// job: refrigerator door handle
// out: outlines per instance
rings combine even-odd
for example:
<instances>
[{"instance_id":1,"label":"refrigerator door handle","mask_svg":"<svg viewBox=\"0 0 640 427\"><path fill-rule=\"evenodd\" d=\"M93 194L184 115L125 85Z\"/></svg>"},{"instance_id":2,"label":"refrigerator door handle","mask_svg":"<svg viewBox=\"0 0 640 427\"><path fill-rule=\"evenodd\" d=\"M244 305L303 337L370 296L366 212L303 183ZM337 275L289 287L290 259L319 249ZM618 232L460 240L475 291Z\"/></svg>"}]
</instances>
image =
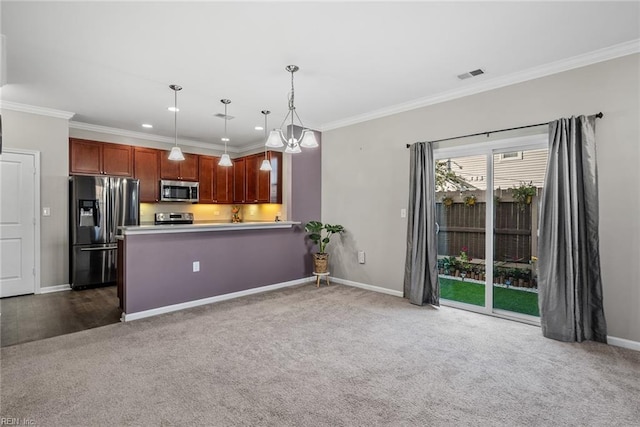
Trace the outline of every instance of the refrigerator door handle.
<instances>
[{"instance_id":1,"label":"refrigerator door handle","mask_svg":"<svg viewBox=\"0 0 640 427\"><path fill-rule=\"evenodd\" d=\"M117 246L109 246L107 247L100 247L86 248L82 248L79 250L83 252L86 251L101 251L116 250L117 248Z\"/></svg>"}]
</instances>

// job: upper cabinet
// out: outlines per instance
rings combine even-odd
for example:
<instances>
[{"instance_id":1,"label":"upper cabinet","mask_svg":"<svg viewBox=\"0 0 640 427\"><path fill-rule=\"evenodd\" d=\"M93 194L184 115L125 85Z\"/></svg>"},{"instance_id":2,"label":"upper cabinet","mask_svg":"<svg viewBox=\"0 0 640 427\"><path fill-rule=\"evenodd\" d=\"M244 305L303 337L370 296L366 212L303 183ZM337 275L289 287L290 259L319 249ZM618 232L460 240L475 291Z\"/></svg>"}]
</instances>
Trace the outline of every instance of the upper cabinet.
<instances>
[{"instance_id":1,"label":"upper cabinet","mask_svg":"<svg viewBox=\"0 0 640 427\"><path fill-rule=\"evenodd\" d=\"M125 145L86 140L74 138L69 138L69 156L70 174L101 175L107 175L127 177L133 177L133 151L131 146Z\"/></svg>"},{"instance_id":2,"label":"upper cabinet","mask_svg":"<svg viewBox=\"0 0 640 427\"><path fill-rule=\"evenodd\" d=\"M198 155L184 153L185 160L181 161L168 160L168 152L162 152L160 163L160 171L161 179L174 180L198 181L199 177L198 170Z\"/></svg>"},{"instance_id":3,"label":"upper cabinet","mask_svg":"<svg viewBox=\"0 0 640 427\"><path fill-rule=\"evenodd\" d=\"M107 175L137 178L140 182L140 201L144 203L157 203L160 198L160 180L179 180L199 182L199 203L216 203L220 204L245 203L282 203L282 152L268 151L266 155L272 165L272 171L261 171L260 167L265 157L265 153L260 153L233 159L233 167L218 167L219 157L184 153L185 161L168 161L168 151L158 149L70 138L69 154L70 164L70 174L97 175Z\"/></svg>"},{"instance_id":4,"label":"upper cabinet","mask_svg":"<svg viewBox=\"0 0 640 427\"><path fill-rule=\"evenodd\" d=\"M233 203L247 203L246 190L246 171L247 157L233 159Z\"/></svg>"},{"instance_id":5,"label":"upper cabinet","mask_svg":"<svg viewBox=\"0 0 640 427\"><path fill-rule=\"evenodd\" d=\"M246 156L238 159L234 159L234 184L233 199L234 203L282 203L282 153L273 151L267 152L267 159L271 162L272 171L261 171L260 167L265 157L264 153Z\"/></svg>"},{"instance_id":6,"label":"upper cabinet","mask_svg":"<svg viewBox=\"0 0 640 427\"><path fill-rule=\"evenodd\" d=\"M160 173L160 156L166 152L150 148L138 147L134 147L134 177L140 180L140 202L147 203L151 203L158 202L160 191L159 187Z\"/></svg>"}]
</instances>

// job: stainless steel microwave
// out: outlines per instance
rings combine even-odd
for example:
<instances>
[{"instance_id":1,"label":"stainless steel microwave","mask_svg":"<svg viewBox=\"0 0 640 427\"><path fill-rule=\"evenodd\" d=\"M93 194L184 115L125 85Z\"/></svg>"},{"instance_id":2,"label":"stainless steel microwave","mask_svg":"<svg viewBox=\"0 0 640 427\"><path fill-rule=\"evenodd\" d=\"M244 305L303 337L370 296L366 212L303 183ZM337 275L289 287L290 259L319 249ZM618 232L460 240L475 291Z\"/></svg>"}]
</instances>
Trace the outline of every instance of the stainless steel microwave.
<instances>
[{"instance_id":1,"label":"stainless steel microwave","mask_svg":"<svg viewBox=\"0 0 640 427\"><path fill-rule=\"evenodd\" d=\"M184 202L197 203L199 196L199 182L183 181L161 180L160 183L160 200L167 202Z\"/></svg>"}]
</instances>

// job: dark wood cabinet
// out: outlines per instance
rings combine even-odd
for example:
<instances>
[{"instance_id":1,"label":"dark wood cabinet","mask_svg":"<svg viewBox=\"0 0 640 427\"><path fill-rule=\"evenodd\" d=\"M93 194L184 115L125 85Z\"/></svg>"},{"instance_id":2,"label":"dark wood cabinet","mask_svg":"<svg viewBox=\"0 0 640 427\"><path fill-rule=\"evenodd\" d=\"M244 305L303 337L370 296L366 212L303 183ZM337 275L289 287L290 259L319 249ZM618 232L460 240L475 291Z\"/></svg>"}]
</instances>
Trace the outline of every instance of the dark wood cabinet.
<instances>
[{"instance_id":1,"label":"dark wood cabinet","mask_svg":"<svg viewBox=\"0 0 640 427\"><path fill-rule=\"evenodd\" d=\"M160 179L194 181L199 182L199 202L224 204L239 203L282 203L282 152L268 151L267 156L272 166L272 171L261 171L260 167L265 157L264 152L235 159L232 167L218 166L219 157L184 153L185 161L168 161L168 152L164 150L87 140L70 137L69 144L70 174L97 175L109 175L135 178L140 180L140 201L144 203L157 203L160 198Z\"/></svg>"},{"instance_id":2,"label":"dark wood cabinet","mask_svg":"<svg viewBox=\"0 0 640 427\"><path fill-rule=\"evenodd\" d=\"M233 203L233 167L218 166L217 161L215 162L215 192L216 202L222 204L228 204Z\"/></svg>"},{"instance_id":3,"label":"dark wood cabinet","mask_svg":"<svg viewBox=\"0 0 640 427\"><path fill-rule=\"evenodd\" d=\"M267 203L282 203L282 188L283 184L282 165L282 152L268 151L267 155L273 169L269 172L260 171L258 178L258 198L260 202Z\"/></svg>"},{"instance_id":4,"label":"dark wood cabinet","mask_svg":"<svg viewBox=\"0 0 640 427\"><path fill-rule=\"evenodd\" d=\"M159 202L159 195L160 191L159 187L160 175L160 156L166 152L150 148L138 147L134 147L134 177L140 180L140 202L147 203Z\"/></svg>"},{"instance_id":5,"label":"dark wood cabinet","mask_svg":"<svg viewBox=\"0 0 640 427\"><path fill-rule=\"evenodd\" d=\"M133 151L131 146L119 144L101 142L74 138L69 138L69 174L98 175L107 175L127 177L133 177Z\"/></svg>"},{"instance_id":6,"label":"dark wood cabinet","mask_svg":"<svg viewBox=\"0 0 640 427\"><path fill-rule=\"evenodd\" d=\"M174 161L168 159L169 152L163 152L161 156L160 165L160 171L161 179L174 180L198 181L198 155L184 153L185 160L181 161Z\"/></svg>"},{"instance_id":7,"label":"dark wood cabinet","mask_svg":"<svg viewBox=\"0 0 640 427\"><path fill-rule=\"evenodd\" d=\"M282 153L273 151L267 152L267 158L270 162L272 167L272 171L263 171L259 169L265 157L265 153L261 153L247 156L234 160L234 176L233 199L234 203L282 203Z\"/></svg>"},{"instance_id":8,"label":"dark wood cabinet","mask_svg":"<svg viewBox=\"0 0 640 427\"><path fill-rule=\"evenodd\" d=\"M199 164L198 166L199 172L199 203L217 203L216 190L216 170L219 159L218 157L204 156L200 155L198 160Z\"/></svg>"},{"instance_id":9,"label":"dark wood cabinet","mask_svg":"<svg viewBox=\"0 0 640 427\"><path fill-rule=\"evenodd\" d=\"M260 174L267 174L267 172L259 170L264 155L252 155L245 157L245 199L247 203L259 203L258 192L258 180Z\"/></svg>"},{"instance_id":10,"label":"dark wood cabinet","mask_svg":"<svg viewBox=\"0 0 640 427\"><path fill-rule=\"evenodd\" d=\"M246 203L246 158L241 158L233 159L233 203Z\"/></svg>"}]
</instances>

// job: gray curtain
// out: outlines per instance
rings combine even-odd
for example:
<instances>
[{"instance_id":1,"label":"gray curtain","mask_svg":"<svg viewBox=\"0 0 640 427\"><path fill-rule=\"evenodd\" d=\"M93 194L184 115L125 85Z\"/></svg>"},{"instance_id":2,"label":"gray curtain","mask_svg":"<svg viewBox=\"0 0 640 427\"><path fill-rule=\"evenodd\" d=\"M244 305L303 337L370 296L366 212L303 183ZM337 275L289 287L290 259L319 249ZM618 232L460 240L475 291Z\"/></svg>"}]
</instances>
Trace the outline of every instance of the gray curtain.
<instances>
[{"instance_id":1,"label":"gray curtain","mask_svg":"<svg viewBox=\"0 0 640 427\"><path fill-rule=\"evenodd\" d=\"M439 306L439 288L437 266L437 244L435 212L435 175L432 146L428 143L419 142L410 146L410 187L408 217L407 244L404 284L404 295L411 303L419 305L429 304Z\"/></svg>"},{"instance_id":2,"label":"gray curtain","mask_svg":"<svg viewBox=\"0 0 640 427\"><path fill-rule=\"evenodd\" d=\"M551 122L549 128L549 153L544 192L541 202L539 240L539 300L542 331L545 337L563 341L575 341L592 340L606 343L606 324L604 315L599 253L598 212L598 196L595 137L595 116L580 116Z\"/></svg>"}]
</instances>

